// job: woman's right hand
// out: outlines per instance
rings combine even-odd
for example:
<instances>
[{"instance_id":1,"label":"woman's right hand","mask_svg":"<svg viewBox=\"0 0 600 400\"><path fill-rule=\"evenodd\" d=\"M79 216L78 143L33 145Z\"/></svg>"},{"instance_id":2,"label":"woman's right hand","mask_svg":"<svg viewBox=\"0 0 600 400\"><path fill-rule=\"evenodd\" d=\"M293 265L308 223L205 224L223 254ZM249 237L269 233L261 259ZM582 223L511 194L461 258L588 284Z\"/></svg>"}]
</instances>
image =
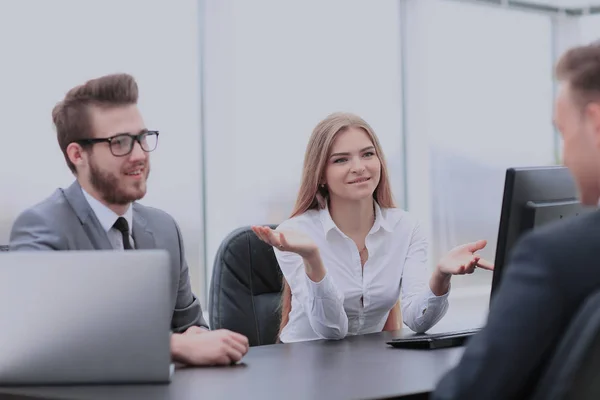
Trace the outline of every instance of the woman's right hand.
<instances>
[{"instance_id":1,"label":"woman's right hand","mask_svg":"<svg viewBox=\"0 0 600 400\"><path fill-rule=\"evenodd\" d=\"M312 239L303 233L296 231L282 231L274 230L269 227L261 226L252 226L252 229L259 238L266 243L282 251L287 251L295 253L306 259L314 258L318 253L318 247Z\"/></svg>"}]
</instances>

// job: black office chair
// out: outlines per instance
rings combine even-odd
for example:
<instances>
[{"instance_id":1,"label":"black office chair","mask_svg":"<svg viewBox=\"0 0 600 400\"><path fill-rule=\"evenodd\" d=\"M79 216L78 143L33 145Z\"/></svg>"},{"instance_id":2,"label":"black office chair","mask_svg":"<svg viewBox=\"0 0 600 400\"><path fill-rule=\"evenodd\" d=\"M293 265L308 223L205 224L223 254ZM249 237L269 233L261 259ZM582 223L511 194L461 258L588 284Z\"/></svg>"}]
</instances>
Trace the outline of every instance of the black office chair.
<instances>
[{"instance_id":1,"label":"black office chair","mask_svg":"<svg viewBox=\"0 0 600 400\"><path fill-rule=\"evenodd\" d=\"M535 390L531 400L575 400L600 399L600 291L597 291L587 298L571 322L559 344Z\"/></svg>"},{"instance_id":2,"label":"black office chair","mask_svg":"<svg viewBox=\"0 0 600 400\"><path fill-rule=\"evenodd\" d=\"M279 307L282 284L282 275L274 253L272 247L261 241L248 226L232 231L222 243L215 258L209 297L210 329L219 329L223 328L244 334L248 337L250 346L270 344L276 343L280 320L280 311Z\"/></svg>"},{"instance_id":3,"label":"black office chair","mask_svg":"<svg viewBox=\"0 0 600 400\"><path fill-rule=\"evenodd\" d=\"M9 251L9 246L7 245L0 245L0 251Z\"/></svg>"}]
</instances>

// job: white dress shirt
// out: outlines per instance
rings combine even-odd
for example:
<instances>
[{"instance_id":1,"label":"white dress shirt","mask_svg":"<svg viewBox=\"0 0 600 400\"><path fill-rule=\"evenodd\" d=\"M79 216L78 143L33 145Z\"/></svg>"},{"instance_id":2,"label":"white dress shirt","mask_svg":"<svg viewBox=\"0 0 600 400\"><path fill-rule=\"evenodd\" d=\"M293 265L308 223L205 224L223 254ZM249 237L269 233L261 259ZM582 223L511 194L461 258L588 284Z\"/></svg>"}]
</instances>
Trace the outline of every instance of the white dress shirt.
<instances>
[{"instance_id":1,"label":"white dress shirt","mask_svg":"<svg viewBox=\"0 0 600 400\"><path fill-rule=\"evenodd\" d=\"M124 246L121 232L117 229L113 227L114 224L120 216L93 197L82 188L83 194L104 229L113 248L117 250L124 250ZM131 204L123 216L127 221L129 228L129 237L132 248L135 248L135 244L132 236L133 234L133 225L132 223L133 219Z\"/></svg>"},{"instance_id":2,"label":"white dress shirt","mask_svg":"<svg viewBox=\"0 0 600 400\"><path fill-rule=\"evenodd\" d=\"M348 335L366 334L382 331L391 309L400 297L404 323L415 332L425 332L443 317L448 308L447 293L437 297L430 290L427 262L428 242L418 223L409 213L397 208L382 209L375 204L375 222L365 241L368 252L368 259L362 268L358 247L336 226L327 209L310 210L299 216L284 221L276 230L297 230L311 237L317 245L326 271L325 277L318 283L314 282L306 275L303 260L299 255L274 248L275 254L281 269L292 291L292 306L288 323L281 332L280 339L283 343L319 339L340 339Z\"/></svg>"}]
</instances>

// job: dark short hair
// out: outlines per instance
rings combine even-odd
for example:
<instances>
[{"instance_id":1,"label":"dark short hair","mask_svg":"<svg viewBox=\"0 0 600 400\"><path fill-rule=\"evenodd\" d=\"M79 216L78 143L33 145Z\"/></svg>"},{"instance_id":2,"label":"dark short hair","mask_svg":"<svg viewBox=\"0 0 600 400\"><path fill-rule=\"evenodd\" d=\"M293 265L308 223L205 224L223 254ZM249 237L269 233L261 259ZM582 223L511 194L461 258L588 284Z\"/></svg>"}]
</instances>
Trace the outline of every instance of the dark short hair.
<instances>
[{"instance_id":1,"label":"dark short hair","mask_svg":"<svg viewBox=\"0 0 600 400\"><path fill-rule=\"evenodd\" d=\"M556 66L556 76L558 80L569 84L575 100L577 104L583 107L591 101L600 101L600 42L595 42L587 45L571 48L562 55Z\"/></svg>"},{"instance_id":2,"label":"dark short hair","mask_svg":"<svg viewBox=\"0 0 600 400\"><path fill-rule=\"evenodd\" d=\"M53 121L56 128L58 142L68 166L72 172L76 173L75 167L67 155L67 148L69 144L79 140L93 138L93 134L89 112L89 106L110 107L137 104L138 98L138 87L134 78L127 74L111 74L87 81L84 85L77 86L68 91L64 99L53 108L52 115Z\"/></svg>"}]
</instances>

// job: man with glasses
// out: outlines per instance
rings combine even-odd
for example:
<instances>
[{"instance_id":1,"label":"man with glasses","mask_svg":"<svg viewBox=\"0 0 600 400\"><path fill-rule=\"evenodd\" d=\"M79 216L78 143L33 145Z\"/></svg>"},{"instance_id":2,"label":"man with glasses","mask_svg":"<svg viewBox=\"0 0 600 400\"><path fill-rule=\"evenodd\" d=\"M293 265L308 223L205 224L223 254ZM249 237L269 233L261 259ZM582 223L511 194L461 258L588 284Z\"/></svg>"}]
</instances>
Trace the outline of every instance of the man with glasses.
<instances>
[{"instance_id":1,"label":"man with glasses","mask_svg":"<svg viewBox=\"0 0 600 400\"><path fill-rule=\"evenodd\" d=\"M146 194L146 183L150 170L149 153L156 149L160 132L146 129L137 105L138 88L133 76L117 73L91 80L70 90L62 101L55 106L52 115L57 132L58 142L68 166L77 179L68 189L58 189L47 199L22 213L16 220L11 231L10 250L104 250L165 249L170 255L172 272L176 286L172 322L171 352L174 360L191 365L228 364L239 361L248 350L248 339L242 335L226 330L209 331L202 314L200 303L191 291L188 268L184 255L180 230L171 216L162 211L144 206L136 202Z\"/></svg>"}]
</instances>

